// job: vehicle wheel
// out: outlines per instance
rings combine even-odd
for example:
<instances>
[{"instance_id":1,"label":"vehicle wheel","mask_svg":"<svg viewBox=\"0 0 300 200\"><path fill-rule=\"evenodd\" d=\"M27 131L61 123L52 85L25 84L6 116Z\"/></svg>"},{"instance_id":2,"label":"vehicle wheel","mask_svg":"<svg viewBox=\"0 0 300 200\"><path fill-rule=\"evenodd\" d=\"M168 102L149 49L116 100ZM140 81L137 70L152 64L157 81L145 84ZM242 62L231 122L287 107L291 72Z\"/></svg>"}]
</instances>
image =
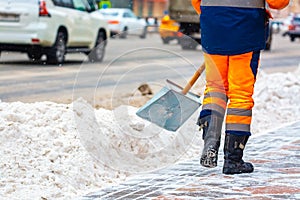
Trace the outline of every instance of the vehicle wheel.
<instances>
[{"instance_id":1,"label":"vehicle wheel","mask_svg":"<svg viewBox=\"0 0 300 200\"><path fill-rule=\"evenodd\" d=\"M66 50L66 36L64 32L58 32L55 44L50 48L46 55L47 55L47 63L50 64L61 64L64 62Z\"/></svg>"},{"instance_id":2,"label":"vehicle wheel","mask_svg":"<svg viewBox=\"0 0 300 200\"><path fill-rule=\"evenodd\" d=\"M293 36L290 37L291 42L294 42L295 41L295 37Z\"/></svg>"},{"instance_id":3,"label":"vehicle wheel","mask_svg":"<svg viewBox=\"0 0 300 200\"><path fill-rule=\"evenodd\" d=\"M30 60L35 61L40 61L42 56L42 53L37 51L38 50L34 51L31 51L27 52L27 54Z\"/></svg>"},{"instance_id":4,"label":"vehicle wheel","mask_svg":"<svg viewBox=\"0 0 300 200\"><path fill-rule=\"evenodd\" d=\"M125 27L122 33L121 32L119 37L123 39L127 38L128 34L128 29L129 28Z\"/></svg>"},{"instance_id":5,"label":"vehicle wheel","mask_svg":"<svg viewBox=\"0 0 300 200\"><path fill-rule=\"evenodd\" d=\"M162 38L163 44L169 44L169 41L171 41L167 38Z\"/></svg>"},{"instance_id":6,"label":"vehicle wheel","mask_svg":"<svg viewBox=\"0 0 300 200\"><path fill-rule=\"evenodd\" d=\"M90 62L99 62L103 61L104 56L105 52L105 37L104 32L99 32L96 41L95 47L88 55L88 59L89 57Z\"/></svg>"},{"instance_id":7,"label":"vehicle wheel","mask_svg":"<svg viewBox=\"0 0 300 200\"><path fill-rule=\"evenodd\" d=\"M145 39L147 34L147 27L144 27L142 34L141 33L140 38Z\"/></svg>"}]
</instances>

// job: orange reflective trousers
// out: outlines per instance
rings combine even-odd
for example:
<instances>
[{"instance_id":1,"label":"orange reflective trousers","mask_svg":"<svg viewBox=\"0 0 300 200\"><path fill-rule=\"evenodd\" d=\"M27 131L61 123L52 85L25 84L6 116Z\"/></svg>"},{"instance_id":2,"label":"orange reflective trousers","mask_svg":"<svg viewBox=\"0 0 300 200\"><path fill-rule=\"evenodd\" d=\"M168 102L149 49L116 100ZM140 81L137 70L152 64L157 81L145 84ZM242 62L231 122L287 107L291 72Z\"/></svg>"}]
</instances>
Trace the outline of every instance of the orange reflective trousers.
<instances>
[{"instance_id":1,"label":"orange reflective trousers","mask_svg":"<svg viewBox=\"0 0 300 200\"><path fill-rule=\"evenodd\" d=\"M250 129L252 114L252 109L254 105L254 102L252 97L259 63L260 51L259 51L236 55L218 55L204 54L206 69L206 87L204 95L203 105L200 117L208 116L212 112L216 113L221 116L224 116L227 110L226 121L226 133L238 135L251 135Z\"/></svg>"}]
</instances>

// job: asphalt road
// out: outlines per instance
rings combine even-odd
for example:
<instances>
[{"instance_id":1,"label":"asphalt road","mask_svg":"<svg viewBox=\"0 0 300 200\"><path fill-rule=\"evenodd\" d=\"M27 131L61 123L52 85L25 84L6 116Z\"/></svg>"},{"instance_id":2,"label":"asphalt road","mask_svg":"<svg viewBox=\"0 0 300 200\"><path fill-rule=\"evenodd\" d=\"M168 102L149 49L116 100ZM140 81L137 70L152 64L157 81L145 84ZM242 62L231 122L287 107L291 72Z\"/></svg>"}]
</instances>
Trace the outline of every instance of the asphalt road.
<instances>
[{"instance_id":1,"label":"asphalt road","mask_svg":"<svg viewBox=\"0 0 300 200\"><path fill-rule=\"evenodd\" d=\"M199 45L196 51L190 51L182 50L175 40L167 45L162 44L158 34L152 33L147 35L147 39L142 39L132 36L126 39L109 39L105 57L103 63L90 63L86 61L87 57L83 54L68 54L66 57L66 63L62 66L47 66L44 61L38 62L30 62L26 54L7 52L2 52L0 60L0 99L7 102L18 101L28 102L45 101L52 101L62 103L69 103L78 98L82 97L90 101L97 99L99 100L108 98L115 99L137 94L137 87L143 83L148 83L155 90L166 84L165 81L167 78L181 85L185 83L203 61L203 54ZM274 38L271 52L262 52L260 69L268 73L283 72L293 72L300 64L300 41L290 42L288 38L280 35L274 35ZM197 83L199 84L204 83L204 79L202 76Z\"/></svg>"}]
</instances>

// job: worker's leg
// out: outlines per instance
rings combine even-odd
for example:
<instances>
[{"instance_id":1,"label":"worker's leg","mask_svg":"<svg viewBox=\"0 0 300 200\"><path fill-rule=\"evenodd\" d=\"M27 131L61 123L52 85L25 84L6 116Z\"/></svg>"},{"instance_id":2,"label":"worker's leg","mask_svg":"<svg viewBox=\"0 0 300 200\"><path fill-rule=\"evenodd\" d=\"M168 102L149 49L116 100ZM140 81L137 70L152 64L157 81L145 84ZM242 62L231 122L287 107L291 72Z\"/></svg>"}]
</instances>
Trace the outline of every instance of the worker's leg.
<instances>
[{"instance_id":1,"label":"worker's leg","mask_svg":"<svg viewBox=\"0 0 300 200\"><path fill-rule=\"evenodd\" d=\"M217 166L218 150L219 150L222 126L227 103L227 97L226 93L228 89L227 77L228 61L228 56L224 56L212 55L204 54L205 58L206 74L206 86L203 103L202 110L198 120L198 124L203 131L204 146L200 160L200 165L207 167L213 167Z\"/></svg>"},{"instance_id":2,"label":"worker's leg","mask_svg":"<svg viewBox=\"0 0 300 200\"><path fill-rule=\"evenodd\" d=\"M247 163L242 160L243 155L243 151L247 142L248 138L251 134L250 130L252 115L252 110L254 103L252 96L253 94L259 60L260 52L252 52L248 53L229 57L229 65L228 76L229 88L228 92L229 102L227 109L226 124L226 132L224 150L224 159L223 173L228 174L245 173L249 173L253 171L253 166L251 163Z\"/></svg>"}]
</instances>

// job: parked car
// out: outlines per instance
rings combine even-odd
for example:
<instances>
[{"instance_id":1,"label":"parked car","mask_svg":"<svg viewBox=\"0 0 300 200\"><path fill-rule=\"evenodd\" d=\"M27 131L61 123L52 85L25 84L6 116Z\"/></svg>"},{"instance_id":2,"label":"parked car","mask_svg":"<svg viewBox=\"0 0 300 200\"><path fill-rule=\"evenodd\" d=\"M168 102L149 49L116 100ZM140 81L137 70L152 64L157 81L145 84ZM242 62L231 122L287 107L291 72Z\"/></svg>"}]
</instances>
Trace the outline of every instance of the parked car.
<instances>
[{"instance_id":1,"label":"parked car","mask_svg":"<svg viewBox=\"0 0 300 200\"><path fill-rule=\"evenodd\" d=\"M139 35L141 39L142 38L146 38L147 30L147 24L145 20L146 19L138 18L130 9L116 8L109 8L105 9L100 9L99 11L103 16L103 18L107 20L111 35L112 36L118 35L121 38L126 38L128 34L129 35Z\"/></svg>"},{"instance_id":2,"label":"parked car","mask_svg":"<svg viewBox=\"0 0 300 200\"><path fill-rule=\"evenodd\" d=\"M159 25L159 30L160 36L164 44L168 44L171 40L176 40L179 42L180 40L180 36L181 38L183 34L180 32L179 31L180 25L174 20L170 19L169 15L165 15L161 20L160 27Z\"/></svg>"},{"instance_id":3,"label":"parked car","mask_svg":"<svg viewBox=\"0 0 300 200\"><path fill-rule=\"evenodd\" d=\"M97 11L97 6L94 0L17 0L0 0L0 51L15 51L27 53L29 58L33 60L40 60L44 54L47 58L47 63L52 64L60 64L64 62L66 53L72 53L83 52L88 55L89 60L93 62L99 62L103 60L109 32L107 23Z\"/></svg>"},{"instance_id":4,"label":"parked car","mask_svg":"<svg viewBox=\"0 0 300 200\"><path fill-rule=\"evenodd\" d=\"M299 37L300 39L300 14L294 14L289 16L284 20L283 25L283 36L289 36L291 41L294 42L297 37Z\"/></svg>"}]
</instances>

